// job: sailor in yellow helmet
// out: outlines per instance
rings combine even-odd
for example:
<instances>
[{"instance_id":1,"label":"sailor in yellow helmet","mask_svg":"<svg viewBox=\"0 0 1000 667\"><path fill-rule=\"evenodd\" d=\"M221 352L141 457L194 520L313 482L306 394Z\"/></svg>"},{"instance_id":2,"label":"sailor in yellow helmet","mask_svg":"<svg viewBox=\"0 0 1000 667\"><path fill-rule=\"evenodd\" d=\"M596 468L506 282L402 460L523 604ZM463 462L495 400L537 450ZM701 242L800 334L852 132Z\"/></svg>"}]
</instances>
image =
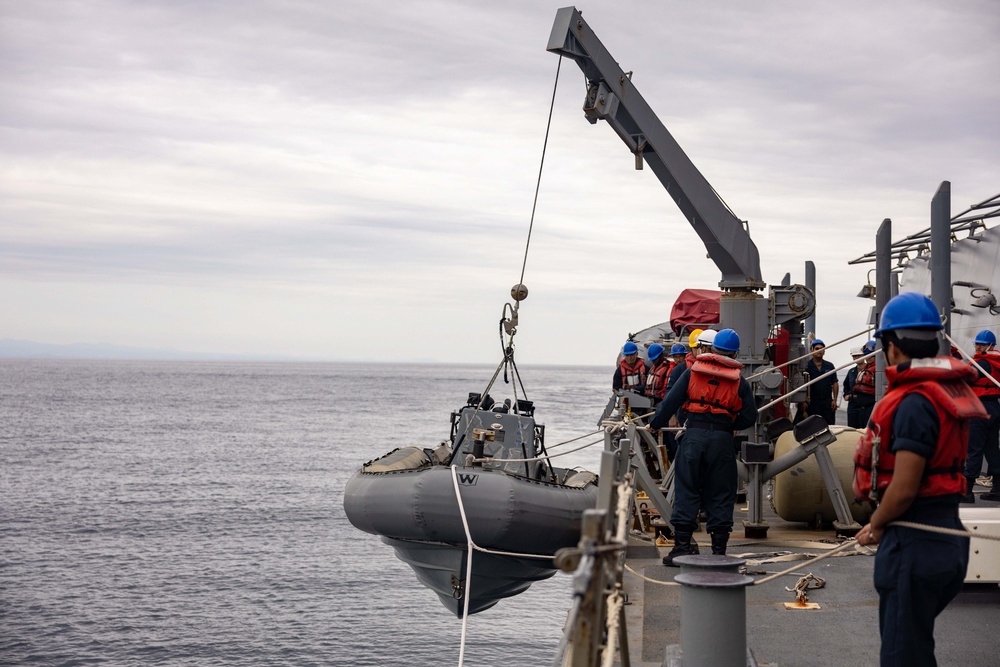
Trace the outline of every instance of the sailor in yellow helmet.
<instances>
[{"instance_id":1,"label":"sailor in yellow helmet","mask_svg":"<svg viewBox=\"0 0 1000 667\"><path fill-rule=\"evenodd\" d=\"M695 359L704 348L710 351L710 340L707 348L703 344L703 339L705 339L706 330L696 329L689 336L689 343L690 351L686 356L683 363L678 362L671 372L666 385L666 391L669 391L683 373L693 365ZM714 331L710 329L709 331L714 335Z\"/></svg>"}]
</instances>

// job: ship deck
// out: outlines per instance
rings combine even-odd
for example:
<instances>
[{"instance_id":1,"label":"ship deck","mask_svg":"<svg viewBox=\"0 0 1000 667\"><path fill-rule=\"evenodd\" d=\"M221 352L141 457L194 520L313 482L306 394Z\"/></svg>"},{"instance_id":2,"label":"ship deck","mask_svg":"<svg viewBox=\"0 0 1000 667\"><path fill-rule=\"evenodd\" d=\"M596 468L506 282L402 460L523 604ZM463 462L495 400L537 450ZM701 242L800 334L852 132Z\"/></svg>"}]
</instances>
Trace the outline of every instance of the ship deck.
<instances>
[{"instance_id":1,"label":"ship deck","mask_svg":"<svg viewBox=\"0 0 1000 667\"><path fill-rule=\"evenodd\" d=\"M872 584L874 553L862 554L849 550L816 563L802 559L794 573L746 590L747 608L747 645L760 667L821 667L850 664L862 667L879 665L878 596ZM1000 643L996 633L1000 625L1000 587L996 584L966 584L961 593L938 618L935 630L936 652L939 664L972 667L996 664ZM634 667L657 667L664 665L667 645L680 645L680 586L666 586L642 580L626 571L623 580L629 601L625 614L631 663ZM772 552L810 553L818 555L837 546L834 530L812 530L804 524L787 523L768 510L765 517L770 526L767 539L744 539L741 521L746 517L746 505L735 507L735 525L727 554L748 559L748 573L758 579L791 568L796 562L752 564ZM650 540L632 536L627 556L628 566L653 580L672 581L679 569L662 565L661 559L670 548L656 545ZM818 604L818 609L787 609L784 604L796 601L792 589L801 577L810 573L825 580L825 587L808 591L809 602ZM977 499L977 504L961 507L994 508L1000 521L1000 504ZM708 553L708 535L703 532L694 534L704 553ZM998 543L973 540L971 549L987 544L991 548Z\"/></svg>"}]
</instances>

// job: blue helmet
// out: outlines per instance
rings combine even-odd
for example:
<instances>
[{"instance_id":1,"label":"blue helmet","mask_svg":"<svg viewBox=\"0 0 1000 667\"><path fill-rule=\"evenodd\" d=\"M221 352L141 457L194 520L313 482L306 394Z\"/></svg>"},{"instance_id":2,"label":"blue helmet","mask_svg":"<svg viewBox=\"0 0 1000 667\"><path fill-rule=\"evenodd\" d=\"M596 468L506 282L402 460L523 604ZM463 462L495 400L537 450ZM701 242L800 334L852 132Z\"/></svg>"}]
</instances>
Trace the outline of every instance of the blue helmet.
<instances>
[{"instance_id":1,"label":"blue helmet","mask_svg":"<svg viewBox=\"0 0 1000 667\"><path fill-rule=\"evenodd\" d=\"M713 348L726 352L738 352L740 348L740 340L738 335L732 328L727 328L719 331L716 335L712 344Z\"/></svg>"},{"instance_id":2,"label":"blue helmet","mask_svg":"<svg viewBox=\"0 0 1000 667\"><path fill-rule=\"evenodd\" d=\"M681 343L674 343L670 350L670 356L681 354L686 354L687 350L685 346Z\"/></svg>"},{"instance_id":3,"label":"blue helmet","mask_svg":"<svg viewBox=\"0 0 1000 667\"><path fill-rule=\"evenodd\" d=\"M648 347L647 352L647 359L651 362L655 361L661 356L664 351L664 347L657 343L653 343Z\"/></svg>"},{"instance_id":4,"label":"blue helmet","mask_svg":"<svg viewBox=\"0 0 1000 667\"><path fill-rule=\"evenodd\" d=\"M989 330L983 330L978 332L974 340L974 344L996 345L997 339L994 333Z\"/></svg>"},{"instance_id":5,"label":"blue helmet","mask_svg":"<svg viewBox=\"0 0 1000 667\"><path fill-rule=\"evenodd\" d=\"M627 355L632 354L636 354L638 351L637 345L633 341L629 341L624 344L623 349L623 354Z\"/></svg>"},{"instance_id":6,"label":"blue helmet","mask_svg":"<svg viewBox=\"0 0 1000 667\"><path fill-rule=\"evenodd\" d=\"M937 307L927 296L914 292L906 292L893 297L884 308L881 315L879 329L874 332L875 338L879 338L887 332L905 329L937 332L943 329ZM903 334L902 338L908 337Z\"/></svg>"},{"instance_id":7,"label":"blue helmet","mask_svg":"<svg viewBox=\"0 0 1000 667\"><path fill-rule=\"evenodd\" d=\"M817 345L821 346L825 348L825 344L823 340L816 338L811 344L810 348L817 346Z\"/></svg>"},{"instance_id":8,"label":"blue helmet","mask_svg":"<svg viewBox=\"0 0 1000 667\"><path fill-rule=\"evenodd\" d=\"M869 354L875 351L876 347L876 341L873 339L865 343L862 349L862 353L865 355Z\"/></svg>"}]
</instances>

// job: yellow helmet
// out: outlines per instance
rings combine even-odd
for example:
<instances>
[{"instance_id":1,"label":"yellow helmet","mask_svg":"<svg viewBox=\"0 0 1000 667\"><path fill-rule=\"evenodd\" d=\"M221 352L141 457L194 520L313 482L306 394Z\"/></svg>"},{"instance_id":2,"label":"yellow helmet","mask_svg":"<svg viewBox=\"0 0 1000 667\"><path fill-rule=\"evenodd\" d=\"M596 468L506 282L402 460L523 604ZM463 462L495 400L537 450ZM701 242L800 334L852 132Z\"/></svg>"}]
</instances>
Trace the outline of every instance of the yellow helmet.
<instances>
[{"instance_id":1,"label":"yellow helmet","mask_svg":"<svg viewBox=\"0 0 1000 667\"><path fill-rule=\"evenodd\" d=\"M699 346L698 337L704 331L701 329L696 329L690 333L689 340L689 347L694 348Z\"/></svg>"}]
</instances>

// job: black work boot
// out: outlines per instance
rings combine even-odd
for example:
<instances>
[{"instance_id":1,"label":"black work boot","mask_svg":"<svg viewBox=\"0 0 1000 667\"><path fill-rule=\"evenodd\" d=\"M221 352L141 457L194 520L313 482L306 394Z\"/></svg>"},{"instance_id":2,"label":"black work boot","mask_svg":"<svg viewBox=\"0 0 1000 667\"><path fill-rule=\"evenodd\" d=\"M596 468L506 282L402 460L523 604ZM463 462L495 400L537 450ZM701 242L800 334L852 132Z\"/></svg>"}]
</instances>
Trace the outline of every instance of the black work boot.
<instances>
[{"instance_id":1,"label":"black work boot","mask_svg":"<svg viewBox=\"0 0 1000 667\"><path fill-rule=\"evenodd\" d=\"M674 546L668 554L662 560L663 564L669 566L677 566L674 562L675 557L693 554L697 552L692 551L691 542L692 534L689 532L675 532L674 541Z\"/></svg>"},{"instance_id":2,"label":"black work boot","mask_svg":"<svg viewBox=\"0 0 1000 667\"><path fill-rule=\"evenodd\" d=\"M967 487L967 493L961 496L960 503L967 504L975 504L975 496L973 492L973 488L976 482L976 477L966 477Z\"/></svg>"},{"instance_id":3,"label":"black work boot","mask_svg":"<svg viewBox=\"0 0 1000 667\"><path fill-rule=\"evenodd\" d=\"M1000 488L995 480L999 479L997 475L993 475L994 482L992 486L990 491L987 492L980 495L980 499L990 501L1000 501Z\"/></svg>"},{"instance_id":4,"label":"black work boot","mask_svg":"<svg viewBox=\"0 0 1000 667\"><path fill-rule=\"evenodd\" d=\"M714 555L726 555L726 549L729 537L729 533L711 533L711 553Z\"/></svg>"}]
</instances>

